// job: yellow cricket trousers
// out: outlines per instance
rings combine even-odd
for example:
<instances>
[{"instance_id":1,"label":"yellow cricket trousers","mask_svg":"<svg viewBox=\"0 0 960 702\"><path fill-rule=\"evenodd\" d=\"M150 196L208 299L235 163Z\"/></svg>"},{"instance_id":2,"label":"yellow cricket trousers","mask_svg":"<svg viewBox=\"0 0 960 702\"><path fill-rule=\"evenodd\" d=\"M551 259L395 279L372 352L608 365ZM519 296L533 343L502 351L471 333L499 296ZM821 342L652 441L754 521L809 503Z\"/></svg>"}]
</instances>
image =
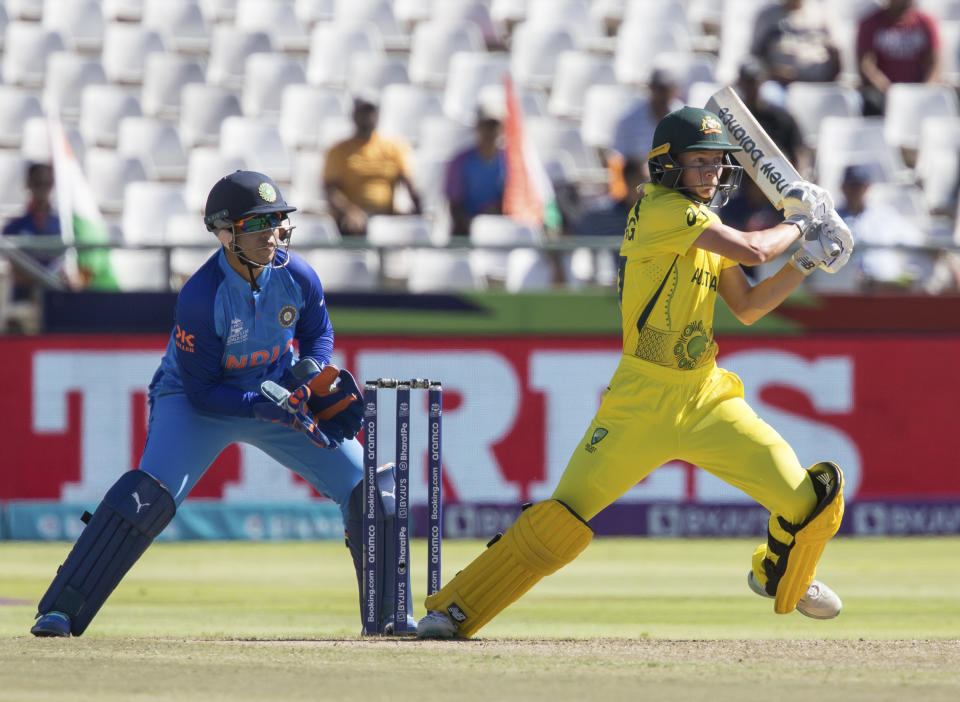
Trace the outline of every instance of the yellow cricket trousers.
<instances>
[{"instance_id":1,"label":"yellow cricket trousers","mask_svg":"<svg viewBox=\"0 0 960 702\"><path fill-rule=\"evenodd\" d=\"M566 504L585 520L589 520L661 465L678 458L698 466L742 490L772 513L792 523L801 523L814 509L817 499L809 476L786 441L754 412L743 398L743 388L739 377L712 364L701 369L686 372L668 369L628 356L623 356L594 418L572 456L552 497Z\"/></svg>"}]
</instances>

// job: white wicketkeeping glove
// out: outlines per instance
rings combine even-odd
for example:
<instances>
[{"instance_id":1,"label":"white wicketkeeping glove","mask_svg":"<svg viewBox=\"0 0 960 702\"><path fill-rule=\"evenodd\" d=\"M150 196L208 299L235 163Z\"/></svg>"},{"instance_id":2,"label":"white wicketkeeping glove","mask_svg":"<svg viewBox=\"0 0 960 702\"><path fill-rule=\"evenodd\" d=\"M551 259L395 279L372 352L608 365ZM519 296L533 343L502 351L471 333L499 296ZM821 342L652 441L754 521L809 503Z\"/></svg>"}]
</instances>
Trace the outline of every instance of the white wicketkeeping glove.
<instances>
[{"instance_id":1,"label":"white wicketkeeping glove","mask_svg":"<svg viewBox=\"0 0 960 702\"><path fill-rule=\"evenodd\" d=\"M822 219L833 209L834 205L830 194L823 188L807 181L798 181L789 185L784 191L779 206L782 210L786 222L796 224L806 236L811 224Z\"/></svg>"},{"instance_id":2,"label":"white wicketkeeping glove","mask_svg":"<svg viewBox=\"0 0 960 702\"><path fill-rule=\"evenodd\" d=\"M801 246L790 259L791 264L806 276L813 272L816 268L820 268L831 274L835 273L847 263L853 250L853 238L848 227L834 210L830 210L824 220L811 226L803 237Z\"/></svg>"}]
</instances>

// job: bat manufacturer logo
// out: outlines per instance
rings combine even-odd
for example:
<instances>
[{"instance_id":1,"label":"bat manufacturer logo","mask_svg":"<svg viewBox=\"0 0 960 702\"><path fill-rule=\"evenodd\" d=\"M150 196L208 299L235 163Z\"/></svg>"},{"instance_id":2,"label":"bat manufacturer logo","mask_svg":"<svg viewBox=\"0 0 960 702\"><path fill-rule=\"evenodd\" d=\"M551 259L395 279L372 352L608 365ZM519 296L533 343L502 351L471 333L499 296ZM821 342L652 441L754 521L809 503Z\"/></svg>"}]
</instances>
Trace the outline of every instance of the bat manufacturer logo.
<instances>
[{"instance_id":1,"label":"bat manufacturer logo","mask_svg":"<svg viewBox=\"0 0 960 702\"><path fill-rule=\"evenodd\" d=\"M719 120L712 116L707 116L703 118L701 125L701 132L704 134L723 134L723 129Z\"/></svg>"},{"instance_id":2,"label":"bat manufacturer logo","mask_svg":"<svg viewBox=\"0 0 960 702\"><path fill-rule=\"evenodd\" d=\"M468 618L462 609L455 603L453 603L447 607L447 612L456 622L461 623L465 622Z\"/></svg>"}]
</instances>

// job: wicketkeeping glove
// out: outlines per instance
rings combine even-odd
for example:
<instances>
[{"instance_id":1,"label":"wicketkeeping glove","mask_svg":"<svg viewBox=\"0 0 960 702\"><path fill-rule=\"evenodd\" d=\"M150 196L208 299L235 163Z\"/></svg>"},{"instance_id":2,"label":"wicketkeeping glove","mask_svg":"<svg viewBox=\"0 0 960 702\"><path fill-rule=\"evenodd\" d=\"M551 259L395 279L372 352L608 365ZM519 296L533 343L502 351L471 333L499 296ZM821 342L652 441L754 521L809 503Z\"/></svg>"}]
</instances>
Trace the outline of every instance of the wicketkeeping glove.
<instances>
[{"instance_id":1,"label":"wicketkeeping glove","mask_svg":"<svg viewBox=\"0 0 960 702\"><path fill-rule=\"evenodd\" d=\"M328 365L308 382L310 393L307 404L315 421L329 423L339 428L344 438L353 438L360 430L363 418L363 394L350 372L332 365Z\"/></svg>"},{"instance_id":2,"label":"wicketkeeping glove","mask_svg":"<svg viewBox=\"0 0 960 702\"><path fill-rule=\"evenodd\" d=\"M304 400L305 395L298 389L291 394L287 401L279 404L264 396L263 402L258 402L253 405L253 413L255 418L267 421L281 423L288 427L302 432L312 441L322 448L333 449L337 448L339 444L335 431L326 431L327 427L321 428L308 413Z\"/></svg>"},{"instance_id":3,"label":"wicketkeeping glove","mask_svg":"<svg viewBox=\"0 0 960 702\"><path fill-rule=\"evenodd\" d=\"M816 222L823 219L834 206L831 196L824 188L807 181L798 181L789 185L784 192L779 207L783 212L785 221L797 225L806 237L810 227Z\"/></svg>"}]
</instances>

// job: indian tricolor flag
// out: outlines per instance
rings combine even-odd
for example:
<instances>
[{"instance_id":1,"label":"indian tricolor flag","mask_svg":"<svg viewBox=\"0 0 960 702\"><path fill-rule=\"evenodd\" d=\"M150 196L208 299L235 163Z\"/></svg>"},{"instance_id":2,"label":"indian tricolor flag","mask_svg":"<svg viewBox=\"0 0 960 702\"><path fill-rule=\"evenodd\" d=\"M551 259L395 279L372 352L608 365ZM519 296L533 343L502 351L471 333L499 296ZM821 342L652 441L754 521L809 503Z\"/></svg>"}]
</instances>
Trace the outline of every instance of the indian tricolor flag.
<instances>
[{"instance_id":1,"label":"indian tricolor flag","mask_svg":"<svg viewBox=\"0 0 960 702\"><path fill-rule=\"evenodd\" d=\"M96 203L93 193L85 177L79 162L74 154L62 125L57 117L48 117L47 121L52 150L54 176L61 229L61 237L65 245L107 243L109 239L108 229ZM118 285L110 265L110 250L106 248L70 250L66 258L66 265L74 268L89 288L101 290L118 290Z\"/></svg>"},{"instance_id":2,"label":"indian tricolor flag","mask_svg":"<svg viewBox=\"0 0 960 702\"><path fill-rule=\"evenodd\" d=\"M506 164L506 174L503 203L503 213L532 226L542 226L549 231L560 231L561 219L551 181L533 145L525 134L522 109L516 95L511 78L507 75L504 79L506 102L506 118L504 129Z\"/></svg>"}]
</instances>

